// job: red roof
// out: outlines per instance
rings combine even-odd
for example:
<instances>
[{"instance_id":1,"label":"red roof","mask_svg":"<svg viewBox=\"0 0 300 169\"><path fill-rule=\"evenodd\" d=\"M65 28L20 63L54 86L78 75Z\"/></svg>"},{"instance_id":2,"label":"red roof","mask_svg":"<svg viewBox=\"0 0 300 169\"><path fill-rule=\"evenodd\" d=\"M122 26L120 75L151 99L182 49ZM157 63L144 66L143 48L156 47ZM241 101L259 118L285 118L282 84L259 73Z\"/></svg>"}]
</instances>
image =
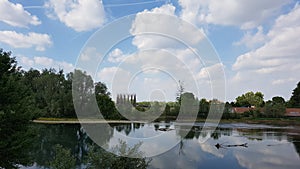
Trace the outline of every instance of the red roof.
<instances>
[{"instance_id":1,"label":"red roof","mask_svg":"<svg viewBox=\"0 0 300 169\"><path fill-rule=\"evenodd\" d=\"M251 110L253 108L247 107L233 107L232 109L233 113L243 113Z\"/></svg>"},{"instance_id":2,"label":"red roof","mask_svg":"<svg viewBox=\"0 0 300 169\"><path fill-rule=\"evenodd\" d=\"M285 116L287 116L300 117L300 108L287 108L286 111Z\"/></svg>"}]
</instances>

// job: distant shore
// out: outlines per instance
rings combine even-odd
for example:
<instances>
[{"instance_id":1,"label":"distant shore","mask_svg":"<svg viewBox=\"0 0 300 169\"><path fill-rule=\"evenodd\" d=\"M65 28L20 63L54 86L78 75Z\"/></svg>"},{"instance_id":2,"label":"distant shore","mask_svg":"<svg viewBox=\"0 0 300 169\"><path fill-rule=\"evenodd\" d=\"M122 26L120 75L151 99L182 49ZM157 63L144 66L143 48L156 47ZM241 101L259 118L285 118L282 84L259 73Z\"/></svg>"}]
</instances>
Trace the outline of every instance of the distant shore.
<instances>
[{"instance_id":1,"label":"distant shore","mask_svg":"<svg viewBox=\"0 0 300 169\"><path fill-rule=\"evenodd\" d=\"M138 121L118 120L107 120L87 119L81 119L80 121L76 118L40 118L33 120L34 123L53 124L73 124L88 123L92 124L99 123L148 123L145 121ZM300 119L298 118L294 118L288 119L284 118L272 119L260 118L262 119L223 119L219 122L222 123L239 123L258 124L277 125L283 126L286 125L295 125L300 126ZM206 119L202 119L198 118L195 122L205 122ZM183 122L194 122L194 120L188 121L189 120L185 121ZM158 120L161 121L165 121L162 119ZM174 119L172 120L167 120L170 121L175 121Z\"/></svg>"}]
</instances>

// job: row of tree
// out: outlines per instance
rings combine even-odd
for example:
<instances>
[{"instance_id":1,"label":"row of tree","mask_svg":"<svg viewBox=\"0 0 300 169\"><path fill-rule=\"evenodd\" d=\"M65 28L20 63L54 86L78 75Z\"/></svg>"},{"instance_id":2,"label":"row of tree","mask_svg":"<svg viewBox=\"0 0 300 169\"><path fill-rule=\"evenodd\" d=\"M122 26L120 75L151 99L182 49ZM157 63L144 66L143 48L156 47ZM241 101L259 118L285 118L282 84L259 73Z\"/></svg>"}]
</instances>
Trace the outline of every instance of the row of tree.
<instances>
[{"instance_id":1,"label":"row of tree","mask_svg":"<svg viewBox=\"0 0 300 169\"><path fill-rule=\"evenodd\" d=\"M211 103L218 102L214 100L209 101L204 98L199 100L191 93L184 93L184 83L180 81L175 102L164 103L152 102L141 102L134 105L123 105L116 107L105 84L101 82L94 83L92 77L79 70L66 74L61 70L57 71L53 69L45 69L41 71L31 69L27 71L22 70L17 65L15 58L11 57L11 53L0 50L1 67L0 68L0 112L16 112L19 114L26 114L25 116L30 118L45 117L76 117L73 101L72 92L72 82L74 82L73 89L82 93L89 93L96 97L97 104L104 118L111 119L125 119L118 111L127 112L135 115L139 112L149 112L156 115L154 111L164 112L161 115L166 117L171 116L176 117L180 112L180 108L182 96L192 99L197 103L198 109L197 116L201 118L206 118L209 111ZM286 107L300 107L300 81L297 86L293 91L292 96L287 103L282 97L276 96L271 100L264 102L264 95L260 92L248 92L236 98L235 102L225 102L224 117L228 118L232 107L256 107L252 110L259 116L278 117L282 115ZM79 100L73 99L80 104L79 108L83 107L92 99ZM82 97L80 94L78 98Z\"/></svg>"}]
</instances>

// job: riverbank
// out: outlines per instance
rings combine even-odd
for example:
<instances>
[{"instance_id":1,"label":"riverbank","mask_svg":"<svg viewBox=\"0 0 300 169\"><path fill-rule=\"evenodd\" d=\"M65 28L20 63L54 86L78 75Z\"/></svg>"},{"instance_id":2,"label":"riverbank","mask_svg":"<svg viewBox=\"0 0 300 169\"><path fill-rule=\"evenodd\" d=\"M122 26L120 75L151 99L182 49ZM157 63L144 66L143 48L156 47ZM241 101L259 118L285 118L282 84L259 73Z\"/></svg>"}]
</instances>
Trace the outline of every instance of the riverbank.
<instances>
[{"instance_id":1,"label":"riverbank","mask_svg":"<svg viewBox=\"0 0 300 169\"><path fill-rule=\"evenodd\" d=\"M147 122L141 121L137 121L119 120L106 120L88 119L83 119L79 120L76 118L39 118L32 121L32 122L36 123L51 124L75 124L84 123L88 124L105 123L145 123Z\"/></svg>"},{"instance_id":2,"label":"riverbank","mask_svg":"<svg viewBox=\"0 0 300 169\"><path fill-rule=\"evenodd\" d=\"M87 119L81 119L80 121L76 118L39 118L32 121L35 123L54 124L71 124L88 123L92 123L90 124L97 123L146 123L148 122L142 121L138 121L118 120L107 120ZM300 119L298 118L292 119L294 118L287 118L269 119L263 118L265 119L260 119L256 118L258 119L223 119L219 122L222 123L238 123L257 124L263 124L280 126L293 125L300 126ZM202 119L198 118L195 122L205 122L206 119ZM184 121L187 122L193 122L193 120L189 121ZM164 121L162 118L160 121ZM173 120L168 120L171 121L175 121Z\"/></svg>"}]
</instances>

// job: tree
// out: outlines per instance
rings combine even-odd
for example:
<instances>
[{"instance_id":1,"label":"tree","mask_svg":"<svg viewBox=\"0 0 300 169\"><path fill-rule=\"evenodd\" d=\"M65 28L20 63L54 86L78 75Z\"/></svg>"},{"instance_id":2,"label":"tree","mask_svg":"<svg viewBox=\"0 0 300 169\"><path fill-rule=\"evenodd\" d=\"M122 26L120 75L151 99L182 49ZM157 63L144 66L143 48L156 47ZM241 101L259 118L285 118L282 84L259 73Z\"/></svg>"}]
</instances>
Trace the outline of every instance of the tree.
<instances>
[{"instance_id":1,"label":"tree","mask_svg":"<svg viewBox=\"0 0 300 169\"><path fill-rule=\"evenodd\" d=\"M142 143L141 142L130 147L124 141L120 140L119 139L119 144L113 147L113 149L114 154L111 153L106 151L101 148L91 145L88 152L87 159L88 164L87 167L88 169L109 168L122 169L126 168L137 169L146 169L148 166L151 160L144 157L143 156L143 152L139 151L139 149ZM137 158L130 158L126 156L132 156Z\"/></svg>"},{"instance_id":2,"label":"tree","mask_svg":"<svg viewBox=\"0 0 300 169\"><path fill-rule=\"evenodd\" d=\"M54 159L50 162L50 167L54 169L71 169L75 168L76 164L76 160L75 157L72 156L70 149L67 149L60 145L55 145L54 149L55 149Z\"/></svg>"},{"instance_id":3,"label":"tree","mask_svg":"<svg viewBox=\"0 0 300 169\"><path fill-rule=\"evenodd\" d=\"M249 106L261 107L263 104L264 103L263 98L264 95L260 92L257 92L255 93L251 91L252 92L248 92L242 95L237 97L236 100L236 105L242 107L251 107Z\"/></svg>"},{"instance_id":4,"label":"tree","mask_svg":"<svg viewBox=\"0 0 300 169\"><path fill-rule=\"evenodd\" d=\"M270 117L275 117L273 118L280 117L284 116L286 109L285 105L285 101L284 98L283 98L279 96L276 96L272 98L273 99L266 102L264 110L265 116Z\"/></svg>"},{"instance_id":5,"label":"tree","mask_svg":"<svg viewBox=\"0 0 300 169\"><path fill-rule=\"evenodd\" d=\"M184 87L184 82L179 80L178 83L179 84L176 95L176 100L179 104L180 106L181 102L181 97L184 92L185 88Z\"/></svg>"},{"instance_id":6,"label":"tree","mask_svg":"<svg viewBox=\"0 0 300 169\"><path fill-rule=\"evenodd\" d=\"M190 116L198 113L199 105L197 104L199 104L197 100L195 98L193 93L186 92L184 93L179 97L181 98L180 113L181 113L186 116Z\"/></svg>"},{"instance_id":7,"label":"tree","mask_svg":"<svg viewBox=\"0 0 300 169\"><path fill-rule=\"evenodd\" d=\"M208 101L204 98L202 98L199 103L199 106L198 117L205 118L207 117L209 110L209 106L210 106Z\"/></svg>"},{"instance_id":8,"label":"tree","mask_svg":"<svg viewBox=\"0 0 300 169\"><path fill-rule=\"evenodd\" d=\"M272 102L275 103L281 104L285 104L285 102L284 98L279 96L276 96L272 98Z\"/></svg>"},{"instance_id":9,"label":"tree","mask_svg":"<svg viewBox=\"0 0 300 169\"><path fill-rule=\"evenodd\" d=\"M31 94L27 87L26 87L22 81L23 76L20 70L14 57L11 57L11 52L5 52L0 48L0 137L0 168L18 168L17 164L26 165L24 166L31 164L32 162L28 155L26 150L30 149L32 139L34 133L29 130L29 121L31 118L31 111L33 108Z\"/></svg>"},{"instance_id":10,"label":"tree","mask_svg":"<svg viewBox=\"0 0 300 169\"><path fill-rule=\"evenodd\" d=\"M265 110L265 115L268 117L272 117L276 118L281 117L283 116L286 110L286 108L284 102L282 102L282 99L277 98L279 97L274 97L273 96L272 101L268 101L266 102L264 112Z\"/></svg>"},{"instance_id":11,"label":"tree","mask_svg":"<svg viewBox=\"0 0 300 169\"><path fill-rule=\"evenodd\" d=\"M100 82L96 82L95 85L95 95L108 95L109 97L110 93L110 91L109 93L107 87L104 83Z\"/></svg>"},{"instance_id":12,"label":"tree","mask_svg":"<svg viewBox=\"0 0 300 169\"><path fill-rule=\"evenodd\" d=\"M291 107L300 108L300 82L298 82L297 86L293 91L292 95L288 103L288 106Z\"/></svg>"}]
</instances>

